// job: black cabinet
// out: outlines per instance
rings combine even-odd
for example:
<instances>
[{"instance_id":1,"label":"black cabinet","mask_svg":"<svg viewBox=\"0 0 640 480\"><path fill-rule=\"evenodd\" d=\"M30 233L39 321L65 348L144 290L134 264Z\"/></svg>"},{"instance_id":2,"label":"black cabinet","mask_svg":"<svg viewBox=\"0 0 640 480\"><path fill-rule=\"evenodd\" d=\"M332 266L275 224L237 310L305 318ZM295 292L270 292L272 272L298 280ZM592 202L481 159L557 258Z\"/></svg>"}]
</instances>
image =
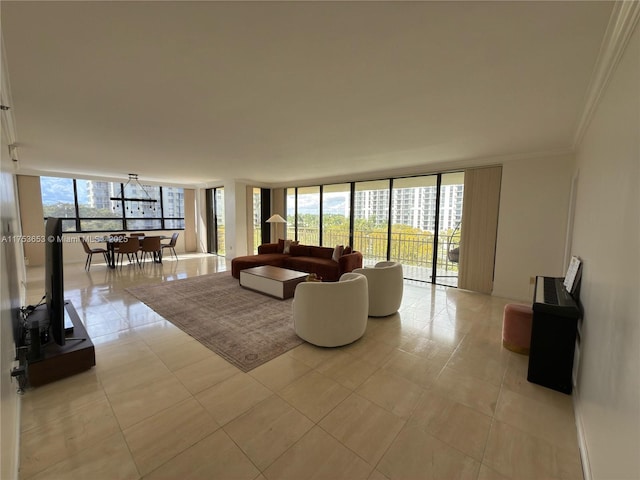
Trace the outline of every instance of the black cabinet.
<instances>
[{"instance_id":1,"label":"black cabinet","mask_svg":"<svg viewBox=\"0 0 640 480\"><path fill-rule=\"evenodd\" d=\"M64 346L59 346L53 341L41 346L38 354L29 359L27 369L27 375L30 386L37 387L91 369L95 364L95 348L81 320L71 302L65 302L65 308L73 325L73 338L67 338ZM42 312L46 316L46 309Z\"/></svg>"},{"instance_id":2,"label":"black cabinet","mask_svg":"<svg viewBox=\"0 0 640 480\"><path fill-rule=\"evenodd\" d=\"M576 310L576 315L569 317L556 315L546 312L536 312L534 303L530 352L527 379L531 382L568 394L572 393L572 375L578 316Z\"/></svg>"}]
</instances>

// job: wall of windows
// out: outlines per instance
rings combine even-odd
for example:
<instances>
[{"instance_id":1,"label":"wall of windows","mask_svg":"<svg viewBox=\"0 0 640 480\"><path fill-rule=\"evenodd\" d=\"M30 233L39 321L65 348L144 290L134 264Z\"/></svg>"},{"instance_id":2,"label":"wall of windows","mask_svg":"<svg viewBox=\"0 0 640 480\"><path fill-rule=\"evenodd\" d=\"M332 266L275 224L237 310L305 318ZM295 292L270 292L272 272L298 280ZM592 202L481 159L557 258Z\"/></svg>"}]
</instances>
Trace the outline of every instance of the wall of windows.
<instances>
[{"instance_id":1,"label":"wall of windows","mask_svg":"<svg viewBox=\"0 0 640 480\"><path fill-rule=\"evenodd\" d=\"M115 200L111 200L112 197L122 197L125 183L52 177L40 177L40 185L44 217L59 217L63 219L63 231L68 232L159 230L184 229L184 192L183 188L143 185L144 191L137 185L128 184L124 193L127 198L148 198L155 199L156 203Z\"/></svg>"},{"instance_id":2,"label":"wall of windows","mask_svg":"<svg viewBox=\"0 0 640 480\"><path fill-rule=\"evenodd\" d=\"M464 187L464 172L455 172L402 178L302 187L286 189L285 200L287 220L287 238L295 239L304 244L332 247L336 245L351 245L363 254L363 264L372 265L380 261L391 260L403 263L406 278L452 285L457 285L459 249Z\"/></svg>"}]
</instances>

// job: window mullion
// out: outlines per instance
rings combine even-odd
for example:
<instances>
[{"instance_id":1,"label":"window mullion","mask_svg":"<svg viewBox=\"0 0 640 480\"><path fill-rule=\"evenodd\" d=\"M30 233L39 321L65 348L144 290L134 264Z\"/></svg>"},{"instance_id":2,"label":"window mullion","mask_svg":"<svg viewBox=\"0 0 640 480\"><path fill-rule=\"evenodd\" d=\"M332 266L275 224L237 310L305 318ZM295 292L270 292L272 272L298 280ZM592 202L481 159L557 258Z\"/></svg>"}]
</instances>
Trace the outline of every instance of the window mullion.
<instances>
[{"instance_id":1,"label":"window mullion","mask_svg":"<svg viewBox=\"0 0 640 480\"><path fill-rule=\"evenodd\" d=\"M73 180L74 199L75 219L76 231L78 232L82 232L81 225L79 211L79 205L77 191L77 183L75 177Z\"/></svg>"},{"instance_id":2,"label":"window mullion","mask_svg":"<svg viewBox=\"0 0 640 480\"><path fill-rule=\"evenodd\" d=\"M161 185L159 188L160 199L161 221L161 229L164 230L165 228L164 208L163 207L163 188Z\"/></svg>"},{"instance_id":3,"label":"window mullion","mask_svg":"<svg viewBox=\"0 0 640 480\"><path fill-rule=\"evenodd\" d=\"M127 223L126 210L125 206L126 206L124 198L125 198L124 188L124 184L120 183L121 196L122 200L120 200L121 205L122 219L122 224L125 232L126 231L128 230Z\"/></svg>"}]
</instances>

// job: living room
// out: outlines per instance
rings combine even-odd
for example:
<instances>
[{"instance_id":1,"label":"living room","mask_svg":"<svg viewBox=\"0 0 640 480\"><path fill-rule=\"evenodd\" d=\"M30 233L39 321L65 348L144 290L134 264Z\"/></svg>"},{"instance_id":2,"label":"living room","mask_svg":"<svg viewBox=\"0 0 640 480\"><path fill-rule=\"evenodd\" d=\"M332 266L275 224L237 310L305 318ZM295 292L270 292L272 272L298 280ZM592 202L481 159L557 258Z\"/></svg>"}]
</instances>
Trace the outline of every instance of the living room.
<instances>
[{"instance_id":1,"label":"living room","mask_svg":"<svg viewBox=\"0 0 640 480\"><path fill-rule=\"evenodd\" d=\"M244 147L239 137L236 145L224 144L224 149L212 155L228 162L218 168L230 168L233 162L243 164L242 155L246 155L243 171L261 173L227 176L214 174L194 180L171 181L170 178L183 178L176 173L191 138L181 138L179 148L167 147L171 164L156 163L127 136L115 140L106 129L99 130L111 143L122 145L121 155L112 155L108 160L101 153L91 167L88 161L67 165L62 157L72 157L76 147L70 143L66 151L50 150L44 156L51 160L42 161L33 142L45 143L42 129L36 137L24 138L31 131L27 119L33 107L25 100L42 78L26 56L12 57L16 43L25 33L16 33L17 26L4 23L24 15L23 21L35 20L31 28L46 33L47 16L34 14L42 6L34 3L26 13L12 12L3 2L3 39L7 43L8 68L3 68L2 103L12 106L10 112L15 115L15 138L3 114L2 138L2 218L4 236L22 234L16 175L63 175L121 180L130 169L131 157L140 157L140 172L156 183L170 184L194 190L194 205L202 205L205 188L224 185L227 202L227 260L247 252L247 187L260 186L276 190L294 186L356 181L502 164L501 186L493 296L529 302L532 295L530 277L536 275L562 276L568 254L579 255L584 261L582 300L585 311L574 405L585 478L638 478L640 469L635 453L640 449L637 364L640 328L637 321L638 251L624 247L638 244L638 105L628 99L638 99L638 2L593 5L585 20L599 33L582 38L575 32L569 36L581 47L566 48L585 57L575 59L583 89L575 97L580 109L556 113L566 134L558 141L553 138L534 151L509 143L533 130L536 124L552 121L541 114L522 124L521 128L506 129L524 119L510 116L513 110L488 112L483 102L473 103L477 116L463 125L466 132L484 115L486 119L503 114L506 121L497 125L506 132L500 149L484 150L470 135L468 138L475 150L455 153L444 144L429 148L411 143L414 139L408 130L394 140L394 150L385 150L375 139L365 136L374 152L363 148L347 162L343 159L353 145L343 144L343 151L328 152L300 132L285 144L282 138L256 141L255 148L273 148L271 160L292 153L301 155L301 147L310 152L305 162L296 161L275 172L275 163L266 162ZM13 478L18 467L19 401L8 373L14 362L12 333L7 330L16 307L25 303L24 283L27 267L21 249L2 243L2 445L13 445L13 449L3 449L2 477ZM300 120L301 104L284 115L273 114L289 130ZM180 94L163 105L145 105L156 119L168 115ZM384 151L398 151L398 142L406 140L403 155L421 158L404 164ZM562 6L567 9L558 12L558 24L580 12L578 3ZM357 129L362 117L340 127L354 136L364 136L365 132ZM336 145L348 135L331 127L323 131ZM203 226L196 223L192 233L196 238L194 250L202 251ZM527 102L518 108L540 113L533 107L542 100L530 91ZM330 163L313 162L314 155L341 158L338 170ZM452 119L464 118L452 105L453 113L440 112L443 124ZM504 108L502 96L494 93L486 104ZM6 71L10 76L14 102L7 101ZM74 139L78 142L101 142L96 134ZM61 123L74 109L58 111L55 122ZM227 117L228 123L238 122L247 128L246 117ZM222 121L213 129L232 137ZM103 85L98 77L93 79L95 97ZM385 113L396 121L399 114L396 106ZM9 145L17 145L17 161L12 161ZM335 69L341 70L344 58L337 57ZM66 96L53 109L75 99ZM41 118L42 123L53 128L51 118ZM317 124L307 118L305 128L311 129ZM530 69L541 68L531 59ZM201 150L195 156L212 157ZM527 68L527 62L517 63L518 68ZM196 213L199 223L204 220L199 210ZM455 136L451 143L465 144ZM267 100L252 98L259 105ZM444 64L455 70L455 62ZM146 131L135 132L143 139ZM353 171L345 173L344 163ZM241 81L232 75L228 81ZM162 178L164 168L170 173Z\"/></svg>"}]
</instances>

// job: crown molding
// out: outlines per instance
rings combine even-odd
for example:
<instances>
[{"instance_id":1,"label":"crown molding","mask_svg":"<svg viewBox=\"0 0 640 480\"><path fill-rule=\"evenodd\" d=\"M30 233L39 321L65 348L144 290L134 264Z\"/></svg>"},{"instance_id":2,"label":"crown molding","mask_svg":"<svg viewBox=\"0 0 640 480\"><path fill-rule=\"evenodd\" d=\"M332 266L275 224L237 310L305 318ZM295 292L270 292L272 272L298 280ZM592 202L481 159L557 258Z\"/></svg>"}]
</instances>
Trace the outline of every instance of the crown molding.
<instances>
[{"instance_id":1,"label":"crown molding","mask_svg":"<svg viewBox=\"0 0 640 480\"><path fill-rule=\"evenodd\" d=\"M635 0L629 1L619 1L615 2L595 66L587 93L587 99L574 137L573 146L574 150L578 147L589 125L601 97L623 53L640 17L640 2Z\"/></svg>"},{"instance_id":2,"label":"crown molding","mask_svg":"<svg viewBox=\"0 0 640 480\"><path fill-rule=\"evenodd\" d=\"M451 173L473 168L479 168L506 164L507 162L562 157L573 157L574 151L570 148L562 148L557 150L536 151L508 154L504 154L481 157L452 159L439 162L427 162L411 166L361 172L352 172L338 176L310 178L299 179L286 182L277 182L265 184L265 188L285 188L294 186L299 187L366 181L373 181L390 178L398 178L414 176L431 175L438 173Z\"/></svg>"}]
</instances>

